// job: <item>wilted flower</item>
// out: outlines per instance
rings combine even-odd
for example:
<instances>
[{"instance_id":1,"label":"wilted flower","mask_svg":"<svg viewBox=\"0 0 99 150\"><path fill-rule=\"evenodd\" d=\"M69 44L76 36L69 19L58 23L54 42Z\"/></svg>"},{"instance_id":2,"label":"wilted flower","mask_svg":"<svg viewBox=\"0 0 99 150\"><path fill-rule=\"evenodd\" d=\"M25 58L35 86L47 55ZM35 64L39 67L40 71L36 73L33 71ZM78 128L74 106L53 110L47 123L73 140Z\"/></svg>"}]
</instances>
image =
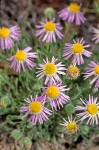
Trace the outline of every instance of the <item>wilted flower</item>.
<instances>
[{"instance_id":1,"label":"wilted flower","mask_svg":"<svg viewBox=\"0 0 99 150\"><path fill-rule=\"evenodd\" d=\"M67 67L67 73L70 79L77 79L80 74L80 70L78 69L79 68L74 65L70 65L68 69Z\"/></svg>"},{"instance_id":2,"label":"wilted flower","mask_svg":"<svg viewBox=\"0 0 99 150\"><path fill-rule=\"evenodd\" d=\"M57 74L60 74L65 75L65 72L62 71L66 70L64 66L66 66L61 63L63 62L61 62L57 64L54 63L58 60L53 57L55 56L53 56L51 61L51 63L48 59L47 57L45 61L43 58L44 64L39 64L39 69L38 67L39 71L37 73L39 74L37 76L39 80L45 76L46 76L45 84L46 84L50 81L53 82L57 81L58 82L62 82L60 78Z\"/></svg>"},{"instance_id":3,"label":"wilted flower","mask_svg":"<svg viewBox=\"0 0 99 150\"><path fill-rule=\"evenodd\" d=\"M43 40L41 41L52 42L54 42L52 41L56 42L56 37L59 37L57 38L62 39L63 38L63 34L60 32L62 29L62 27L59 22L57 23L53 22L56 20L54 19L50 21L46 20L45 22L40 22L40 25L36 25L37 31L36 32L36 36L40 38L41 39Z\"/></svg>"},{"instance_id":4,"label":"wilted flower","mask_svg":"<svg viewBox=\"0 0 99 150\"><path fill-rule=\"evenodd\" d=\"M94 97L89 95L89 100L82 100L81 98L81 100L83 104L83 106L78 106L77 105L76 110L81 111L81 113L77 114L80 118L81 122L82 121L88 118L87 124L96 124L94 123L98 124L99 116L99 103L97 102L97 98L92 98Z\"/></svg>"},{"instance_id":5,"label":"wilted flower","mask_svg":"<svg viewBox=\"0 0 99 150\"><path fill-rule=\"evenodd\" d=\"M53 83L49 82L51 83L46 87L43 87L44 93L44 94L49 101L50 99L50 104L53 111L54 107L57 111L57 108L61 109L59 108L64 106L62 105L66 103L67 103L70 98L69 96L64 93L66 91L70 89L65 87L67 86L62 86L61 83Z\"/></svg>"},{"instance_id":6,"label":"wilted flower","mask_svg":"<svg viewBox=\"0 0 99 150\"><path fill-rule=\"evenodd\" d=\"M91 39L95 41L95 43L99 43L99 25L98 23L98 28L92 27L88 30L91 30L89 31L93 33L93 38Z\"/></svg>"},{"instance_id":7,"label":"wilted flower","mask_svg":"<svg viewBox=\"0 0 99 150\"><path fill-rule=\"evenodd\" d=\"M90 57L92 53L86 50L85 48L90 47L90 45L84 45L85 42L83 38L80 39L82 40L78 39L76 40L78 41L74 40L73 39L74 44L68 43L65 44L65 50L63 52L63 57L67 60L73 55L74 56L72 62L72 64L76 64L77 63L79 65L84 63L84 61L82 55L87 56L85 57Z\"/></svg>"},{"instance_id":8,"label":"wilted flower","mask_svg":"<svg viewBox=\"0 0 99 150\"><path fill-rule=\"evenodd\" d=\"M73 134L77 133L78 130L79 132L79 128L77 124L77 120L76 122L75 119L73 121L72 117L73 116L69 117L68 116L68 121L63 118L64 122L61 124L59 125L63 125L66 131L67 132Z\"/></svg>"},{"instance_id":9,"label":"wilted flower","mask_svg":"<svg viewBox=\"0 0 99 150\"><path fill-rule=\"evenodd\" d=\"M63 9L59 12L58 13L59 17L63 20L65 20L69 22L70 23L74 22L77 24L75 25L80 25L86 21L86 19L83 14L80 10L80 5L79 5L76 3L71 3L69 6Z\"/></svg>"},{"instance_id":10,"label":"wilted flower","mask_svg":"<svg viewBox=\"0 0 99 150\"><path fill-rule=\"evenodd\" d=\"M25 112L25 116L24 114L23 118L28 116L30 113L31 116L29 120L32 124L33 125L34 125L38 122L41 124L43 124L43 122L48 120L48 116L51 115L51 110L48 109L44 106L45 102L45 97L44 96L38 97L36 96L34 99L31 95L30 99L26 98L28 99L25 99L25 102L29 105L27 106L22 106L20 110L20 112Z\"/></svg>"},{"instance_id":11,"label":"wilted flower","mask_svg":"<svg viewBox=\"0 0 99 150\"><path fill-rule=\"evenodd\" d=\"M6 59L12 62L11 67L9 68L13 68L16 72L20 72L21 68L22 69L24 73L26 71L25 66L26 64L27 66L30 70L35 66L35 62L34 64L33 59L37 58L37 54L34 52L28 52L33 48L30 47L25 48L24 50L20 50L18 49L15 55L10 57L9 59Z\"/></svg>"},{"instance_id":12,"label":"wilted flower","mask_svg":"<svg viewBox=\"0 0 99 150\"><path fill-rule=\"evenodd\" d=\"M0 28L0 47L2 50L7 49L9 50L10 49L14 46L13 40L19 40L21 35L20 35L21 33L20 28L18 26L14 26L10 28L4 27Z\"/></svg>"},{"instance_id":13,"label":"wilted flower","mask_svg":"<svg viewBox=\"0 0 99 150\"><path fill-rule=\"evenodd\" d=\"M94 77L92 81L90 82L91 86L94 82L95 84L96 82L95 87L98 87L99 89L99 63L98 62L96 63L93 61L91 61L89 65L90 67L91 68L86 68L84 75L85 74L84 78L86 79L92 76Z\"/></svg>"}]
</instances>

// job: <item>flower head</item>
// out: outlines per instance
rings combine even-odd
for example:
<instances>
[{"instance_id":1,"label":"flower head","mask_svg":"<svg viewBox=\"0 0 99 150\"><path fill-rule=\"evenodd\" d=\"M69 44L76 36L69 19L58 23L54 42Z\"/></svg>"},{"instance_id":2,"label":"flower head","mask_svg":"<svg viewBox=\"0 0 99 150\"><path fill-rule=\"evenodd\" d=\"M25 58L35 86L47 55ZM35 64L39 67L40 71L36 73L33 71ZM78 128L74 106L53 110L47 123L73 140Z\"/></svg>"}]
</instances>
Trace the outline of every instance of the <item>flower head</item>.
<instances>
[{"instance_id":1,"label":"flower head","mask_svg":"<svg viewBox=\"0 0 99 150\"><path fill-rule=\"evenodd\" d=\"M59 37L57 38L62 39L63 38L63 34L60 32L62 29L61 25L59 24L61 23L57 23L53 22L56 20L54 19L50 21L46 20L46 22L40 22L40 25L36 25L37 31L36 32L36 36L40 38L41 39L43 40L41 41L50 42L54 42L52 41L56 42L56 37Z\"/></svg>"},{"instance_id":2,"label":"flower head","mask_svg":"<svg viewBox=\"0 0 99 150\"><path fill-rule=\"evenodd\" d=\"M23 106L20 108L20 112L25 112L25 116L24 114L23 118L29 116L27 115L31 115L30 119L28 120L33 124L31 125L35 125L38 121L40 124L43 124L43 122L48 120L48 116L51 115L51 110L48 109L44 106L45 102L45 97L44 96L38 97L36 96L34 99L31 95L30 99L26 98L28 99L25 99L25 102L29 105L27 106Z\"/></svg>"},{"instance_id":3,"label":"flower head","mask_svg":"<svg viewBox=\"0 0 99 150\"><path fill-rule=\"evenodd\" d=\"M94 33L93 34L93 38L91 39L95 41L95 43L99 43L99 25L98 23L98 28L92 27L90 28L90 32Z\"/></svg>"},{"instance_id":4,"label":"flower head","mask_svg":"<svg viewBox=\"0 0 99 150\"><path fill-rule=\"evenodd\" d=\"M65 44L65 50L63 52L63 57L67 60L73 55L74 56L72 62L74 64L78 63L77 64L79 65L84 63L84 61L82 55L87 56L85 57L90 57L92 53L86 50L85 48L90 47L90 45L84 45L85 42L83 38L80 39L82 40L78 39L76 40L78 41L73 40L74 42L74 44L68 43Z\"/></svg>"},{"instance_id":5,"label":"flower head","mask_svg":"<svg viewBox=\"0 0 99 150\"><path fill-rule=\"evenodd\" d=\"M80 5L79 5L76 3L71 3L70 5L59 12L58 13L59 17L63 20L65 20L69 22L70 23L74 22L77 24L75 25L80 25L86 21L86 19L83 14L80 10Z\"/></svg>"},{"instance_id":6,"label":"flower head","mask_svg":"<svg viewBox=\"0 0 99 150\"><path fill-rule=\"evenodd\" d=\"M65 72L62 71L66 70L63 64L61 63L63 62L61 62L57 64L54 63L58 60L53 57L52 58L51 63L48 59L47 57L46 60L42 60L44 61L44 64L39 64L39 69L38 67L39 71L37 73L39 74L37 76L39 80L45 76L46 76L45 84L46 84L50 81L56 82L55 81L61 82L61 80L59 76L57 75L58 73L64 75L65 75Z\"/></svg>"},{"instance_id":7,"label":"flower head","mask_svg":"<svg viewBox=\"0 0 99 150\"><path fill-rule=\"evenodd\" d=\"M37 58L37 54L33 52L28 52L33 48L30 47L25 48L24 50L20 50L18 49L15 55L9 58L8 60L12 62L11 67L9 68L13 68L16 72L20 72L21 68L23 71L24 73L26 71L25 66L26 64L27 66L30 70L35 66L35 62L34 64L33 59Z\"/></svg>"},{"instance_id":8,"label":"flower head","mask_svg":"<svg viewBox=\"0 0 99 150\"><path fill-rule=\"evenodd\" d=\"M82 100L81 98L81 100L83 104L83 106L78 106L77 105L76 110L81 111L83 111L77 115L79 116L81 121L82 121L88 118L87 124L96 124L94 123L98 124L99 116L99 103L97 102L97 98L92 98L94 97L89 95L89 100Z\"/></svg>"},{"instance_id":9,"label":"flower head","mask_svg":"<svg viewBox=\"0 0 99 150\"><path fill-rule=\"evenodd\" d=\"M95 83L95 87L98 87L99 89L99 63L98 62L96 63L93 61L91 61L89 65L91 67L87 68L86 69L84 75L85 80L86 79L92 76L94 77L90 83L92 85L94 83Z\"/></svg>"},{"instance_id":10,"label":"flower head","mask_svg":"<svg viewBox=\"0 0 99 150\"><path fill-rule=\"evenodd\" d=\"M60 110L60 106L63 107L63 104L67 103L70 98L69 96L64 93L66 91L70 89L65 87L67 86L62 86L61 83L56 83L50 82L50 83L47 87L43 87L44 93L44 94L46 97L48 101L49 99L52 110L55 109L57 110L58 107Z\"/></svg>"},{"instance_id":11,"label":"flower head","mask_svg":"<svg viewBox=\"0 0 99 150\"><path fill-rule=\"evenodd\" d=\"M67 73L70 79L77 79L77 78L80 74L80 70L78 69L79 68L74 65L70 65L67 69Z\"/></svg>"},{"instance_id":12,"label":"flower head","mask_svg":"<svg viewBox=\"0 0 99 150\"><path fill-rule=\"evenodd\" d=\"M19 40L21 35L21 32L19 27L18 26L14 26L10 28L4 27L0 28L0 47L2 50L7 49L9 50L10 49L14 46L13 40Z\"/></svg>"},{"instance_id":13,"label":"flower head","mask_svg":"<svg viewBox=\"0 0 99 150\"><path fill-rule=\"evenodd\" d=\"M66 131L67 132L73 134L77 133L78 130L79 132L79 128L77 124L77 120L76 122L75 119L73 121L72 117L71 115L70 119L68 116L68 121L64 119L63 118L64 122L61 124L59 125L63 125Z\"/></svg>"}]
</instances>

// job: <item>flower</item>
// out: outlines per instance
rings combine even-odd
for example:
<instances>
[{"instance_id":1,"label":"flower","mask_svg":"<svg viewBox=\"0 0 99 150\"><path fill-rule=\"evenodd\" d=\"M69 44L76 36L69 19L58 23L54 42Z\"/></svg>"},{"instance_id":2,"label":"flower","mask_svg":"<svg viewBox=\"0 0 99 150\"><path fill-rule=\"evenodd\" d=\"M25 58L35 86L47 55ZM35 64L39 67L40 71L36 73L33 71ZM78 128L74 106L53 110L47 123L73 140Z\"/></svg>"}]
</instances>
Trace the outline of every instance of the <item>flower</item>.
<instances>
[{"instance_id":1,"label":"flower","mask_svg":"<svg viewBox=\"0 0 99 150\"><path fill-rule=\"evenodd\" d=\"M20 108L20 112L25 112L25 115L22 117L24 118L28 116L28 115L32 115L31 116L29 120L32 124L33 125L34 125L38 122L41 124L43 124L43 122L48 120L48 116L52 115L51 114L51 110L48 109L44 106L45 102L45 97L43 96L37 97L37 95L34 99L31 95L30 99L26 98L28 99L25 99L25 102L29 105L27 106L23 106Z\"/></svg>"},{"instance_id":2,"label":"flower","mask_svg":"<svg viewBox=\"0 0 99 150\"><path fill-rule=\"evenodd\" d=\"M80 118L81 122L82 121L88 118L87 124L96 124L94 123L98 124L99 114L99 103L97 102L97 98L92 98L94 97L89 95L89 100L83 100L81 99L82 102L84 106L78 106L77 105L76 110L81 111L83 111L81 113L77 114Z\"/></svg>"},{"instance_id":3,"label":"flower","mask_svg":"<svg viewBox=\"0 0 99 150\"><path fill-rule=\"evenodd\" d=\"M74 44L68 43L65 44L65 50L63 52L63 56L67 61L73 54L74 56L72 62L74 64L78 63L77 64L79 65L84 63L84 61L82 55L85 55L86 57L90 57L92 53L86 50L85 48L90 47L90 45L84 45L85 42L83 38L82 37L80 41L80 39L74 40L73 39Z\"/></svg>"},{"instance_id":4,"label":"flower","mask_svg":"<svg viewBox=\"0 0 99 150\"><path fill-rule=\"evenodd\" d=\"M0 47L2 50L7 49L9 50L10 49L14 46L13 40L19 40L21 35L21 33L20 29L17 25L15 26L14 26L10 28L4 27L0 28Z\"/></svg>"},{"instance_id":5,"label":"flower","mask_svg":"<svg viewBox=\"0 0 99 150\"><path fill-rule=\"evenodd\" d=\"M59 12L58 13L59 17L63 20L68 21L70 23L74 22L77 24L75 25L80 25L86 21L86 19L83 14L80 10L80 5L79 5L76 3L71 3L69 6L63 9Z\"/></svg>"},{"instance_id":6,"label":"flower","mask_svg":"<svg viewBox=\"0 0 99 150\"><path fill-rule=\"evenodd\" d=\"M98 87L99 89L99 63L97 62L96 64L94 61L90 61L90 65L89 63L90 68L86 68L84 75L85 73L84 78L86 79L92 76L94 76L93 80L90 82L91 85L96 82L95 87Z\"/></svg>"},{"instance_id":7,"label":"flower","mask_svg":"<svg viewBox=\"0 0 99 150\"><path fill-rule=\"evenodd\" d=\"M50 81L55 82L55 81L60 82L62 82L60 78L57 74L58 73L63 75L67 74L66 73L62 71L66 70L63 64L62 63L62 62L59 63L55 65L55 62L58 60L53 57L55 56L53 56L51 62L50 62L47 57L45 61L43 58L44 64L39 64L39 69L38 67L39 71L37 73L39 74L37 76L39 80L45 76L46 76L45 84L46 84Z\"/></svg>"},{"instance_id":8,"label":"flower","mask_svg":"<svg viewBox=\"0 0 99 150\"><path fill-rule=\"evenodd\" d=\"M66 121L63 117L64 122L61 124L59 125L63 125L65 128L66 132L73 134L77 133L78 130L79 132L79 128L77 124L77 120L76 122L75 119L73 121L72 117L73 116L69 117L68 116L68 121Z\"/></svg>"},{"instance_id":9,"label":"flower","mask_svg":"<svg viewBox=\"0 0 99 150\"><path fill-rule=\"evenodd\" d=\"M95 43L99 43L99 25L98 23L98 28L92 27L88 30L91 30L89 31L93 33L93 37L92 40L95 40Z\"/></svg>"},{"instance_id":10,"label":"flower","mask_svg":"<svg viewBox=\"0 0 99 150\"><path fill-rule=\"evenodd\" d=\"M16 72L20 72L21 68L22 69L24 73L26 71L25 67L25 63L30 70L35 66L35 62L34 64L33 59L37 58L37 54L34 52L28 52L33 48L29 47L28 47L23 50L20 50L18 49L15 55L10 57L10 58L6 60L13 62L12 63L10 68L13 68Z\"/></svg>"},{"instance_id":11,"label":"flower","mask_svg":"<svg viewBox=\"0 0 99 150\"><path fill-rule=\"evenodd\" d=\"M77 79L77 78L80 74L80 72L78 68L74 65L70 65L68 69L67 67L67 73L70 79Z\"/></svg>"},{"instance_id":12,"label":"flower","mask_svg":"<svg viewBox=\"0 0 99 150\"><path fill-rule=\"evenodd\" d=\"M43 40L41 41L50 42L54 42L52 41L56 42L56 36L60 39L64 38L63 37L63 35L60 31L62 30L62 27L59 22L57 23L53 22L56 20L54 19L50 21L46 20L45 22L40 22L40 25L36 25L37 31L36 32L36 36L40 38L41 39Z\"/></svg>"},{"instance_id":13,"label":"flower","mask_svg":"<svg viewBox=\"0 0 99 150\"><path fill-rule=\"evenodd\" d=\"M47 87L43 87L44 93L44 94L49 101L50 99L50 104L53 111L55 107L56 111L58 107L60 110L60 105L62 108L64 103L65 105L66 101L67 103L70 98L68 95L64 94L64 91L66 91L70 89L65 87L67 86L62 86L61 83L56 83L50 82L50 83Z\"/></svg>"}]
</instances>

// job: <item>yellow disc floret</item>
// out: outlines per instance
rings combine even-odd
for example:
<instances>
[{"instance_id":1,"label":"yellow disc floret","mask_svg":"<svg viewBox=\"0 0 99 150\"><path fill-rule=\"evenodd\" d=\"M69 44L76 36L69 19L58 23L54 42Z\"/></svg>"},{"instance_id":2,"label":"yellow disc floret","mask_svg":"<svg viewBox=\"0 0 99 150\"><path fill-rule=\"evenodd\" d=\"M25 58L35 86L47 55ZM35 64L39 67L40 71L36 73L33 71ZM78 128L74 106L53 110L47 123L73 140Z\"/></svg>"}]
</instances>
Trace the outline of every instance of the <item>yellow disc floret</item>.
<instances>
[{"instance_id":1,"label":"yellow disc floret","mask_svg":"<svg viewBox=\"0 0 99 150\"><path fill-rule=\"evenodd\" d=\"M88 113L92 115L96 115L98 111L98 106L95 104L89 104L87 107L87 109Z\"/></svg>"},{"instance_id":2,"label":"yellow disc floret","mask_svg":"<svg viewBox=\"0 0 99 150\"><path fill-rule=\"evenodd\" d=\"M77 129L77 124L74 122L70 122L66 127L69 132L76 131Z\"/></svg>"},{"instance_id":3,"label":"yellow disc floret","mask_svg":"<svg viewBox=\"0 0 99 150\"><path fill-rule=\"evenodd\" d=\"M59 95L59 91L58 87L54 86L49 86L46 91L47 96L50 98L54 99L58 97Z\"/></svg>"},{"instance_id":4,"label":"yellow disc floret","mask_svg":"<svg viewBox=\"0 0 99 150\"><path fill-rule=\"evenodd\" d=\"M47 31L53 31L57 28L56 27L55 23L54 23L50 21L49 21L45 23L44 27L46 30Z\"/></svg>"},{"instance_id":5,"label":"yellow disc floret","mask_svg":"<svg viewBox=\"0 0 99 150\"><path fill-rule=\"evenodd\" d=\"M37 101L32 101L34 102L30 103L29 108L32 113L36 114L41 112L42 110L42 104L41 103Z\"/></svg>"},{"instance_id":6,"label":"yellow disc floret","mask_svg":"<svg viewBox=\"0 0 99 150\"><path fill-rule=\"evenodd\" d=\"M46 74L51 75L55 74L57 70L56 66L52 63L47 63L44 67L43 69Z\"/></svg>"},{"instance_id":7,"label":"yellow disc floret","mask_svg":"<svg viewBox=\"0 0 99 150\"><path fill-rule=\"evenodd\" d=\"M18 61L22 61L26 59L27 55L26 54L23 50L19 50L18 52L17 50L15 57Z\"/></svg>"},{"instance_id":8,"label":"yellow disc floret","mask_svg":"<svg viewBox=\"0 0 99 150\"><path fill-rule=\"evenodd\" d=\"M74 45L73 43L72 50L73 52L77 54L81 54L83 52L84 48L84 46L80 43L75 43Z\"/></svg>"},{"instance_id":9,"label":"yellow disc floret","mask_svg":"<svg viewBox=\"0 0 99 150\"><path fill-rule=\"evenodd\" d=\"M99 74L99 65L97 65L94 69L95 72L98 76Z\"/></svg>"},{"instance_id":10,"label":"yellow disc floret","mask_svg":"<svg viewBox=\"0 0 99 150\"><path fill-rule=\"evenodd\" d=\"M71 65L67 70L68 74L71 78L75 78L78 77L79 73L79 69L76 67Z\"/></svg>"},{"instance_id":11,"label":"yellow disc floret","mask_svg":"<svg viewBox=\"0 0 99 150\"><path fill-rule=\"evenodd\" d=\"M8 28L4 27L3 26L0 30L0 38L5 38L9 36L10 32L10 30Z\"/></svg>"},{"instance_id":12,"label":"yellow disc floret","mask_svg":"<svg viewBox=\"0 0 99 150\"><path fill-rule=\"evenodd\" d=\"M76 3L71 3L68 8L71 12L75 13L79 12L80 8L80 6Z\"/></svg>"}]
</instances>

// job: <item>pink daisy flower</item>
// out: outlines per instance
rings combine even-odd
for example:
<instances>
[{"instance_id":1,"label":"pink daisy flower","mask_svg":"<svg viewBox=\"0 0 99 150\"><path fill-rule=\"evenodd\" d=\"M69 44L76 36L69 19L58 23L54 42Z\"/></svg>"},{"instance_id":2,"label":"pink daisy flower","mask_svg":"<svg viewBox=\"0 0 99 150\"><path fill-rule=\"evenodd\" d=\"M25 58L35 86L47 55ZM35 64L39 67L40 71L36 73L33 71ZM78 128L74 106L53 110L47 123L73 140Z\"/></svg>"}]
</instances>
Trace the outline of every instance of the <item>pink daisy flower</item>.
<instances>
[{"instance_id":1,"label":"pink daisy flower","mask_svg":"<svg viewBox=\"0 0 99 150\"><path fill-rule=\"evenodd\" d=\"M98 87L99 89L99 63L98 62L96 63L92 61L91 61L89 65L90 67L91 68L86 68L85 73L83 74L85 74L84 78L86 79L92 76L94 77L92 81L90 83L91 85L95 83L95 87Z\"/></svg>"},{"instance_id":2,"label":"pink daisy flower","mask_svg":"<svg viewBox=\"0 0 99 150\"><path fill-rule=\"evenodd\" d=\"M77 105L76 110L81 111L81 113L77 114L80 118L81 122L82 121L88 118L87 124L96 124L94 123L98 124L99 118L99 102L97 102L97 98L92 98L94 97L89 95L89 100L82 100L81 98L81 100L83 104L83 106L78 106Z\"/></svg>"},{"instance_id":3,"label":"pink daisy flower","mask_svg":"<svg viewBox=\"0 0 99 150\"><path fill-rule=\"evenodd\" d=\"M69 134L74 134L78 132L79 130L79 128L77 124L77 120L76 122L75 119L73 121L72 117L73 116L69 117L68 116L68 121L63 118L64 122L61 124L60 125L64 126L66 132L71 133Z\"/></svg>"},{"instance_id":4,"label":"pink daisy flower","mask_svg":"<svg viewBox=\"0 0 99 150\"><path fill-rule=\"evenodd\" d=\"M31 125L35 125L38 121L40 124L43 124L43 122L48 120L48 116L52 115L51 114L51 110L48 109L44 106L45 102L45 97L44 96L38 97L36 96L34 99L31 95L30 99L26 98L28 99L25 99L25 102L29 105L27 106L23 106L20 108L20 112L25 112L25 115L22 117L24 118L28 116L29 115L30 115L30 119L28 120L33 124Z\"/></svg>"},{"instance_id":5,"label":"pink daisy flower","mask_svg":"<svg viewBox=\"0 0 99 150\"><path fill-rule=\"evenodd\" d=\"M63 107L63 104L67 103L70 98L69 96L64 93L66 91L70 89L65 87L67 86L63 86L59 83L52 83L50 82L49 86L45 87L44 88L43 86L44 94L46 97L50 102L50 104L53 111L55 107L55 109L56 111L58 107L60 110L60 106Z\"/></svg>"},{"instance_id":6,"label":"pink daisy flower","mask_svg":"<svg viewBox=\"0 0 99 150\"><path fill-rule=\"evenodd\" d=\"M20 72L21 68L24 73L26 71L25 66L26 64L27 66L30 70L35 66L35 62L34 64L33 59L37 58L37 53L33 52L28 52L33 48L30 47L25 48L24 50L20 50L18 49L15 55L10 57L11 58L7 59L8 61L12 62L11 67L9 68L13 68L16 72Z\"/></svg>"},{"instance_id":7,"label":"pink daisy flower","mask_svg":"<svg viewBox=\"0 0 99 150\"><path fill-rule=\"evenodd\" d=\"M89 31L93 33L93 38L91 39L95 41L95 43L99 43L99 25L98 23L98 28L92 27L88 30L91 30Z\"/></svg>"},{"instance_id":8,"label":"pink daisy flower","mask_svg":"<svg viewBox=\"0 0 99 150\"><path fill-rule=\"evenodd\" d=\"M57 38L62 39L63 38L63 34L60 32L62 29L62 27L59 22L57 23L55 23L55 19L54 19L50 21L46 20L45 22L40 22L40 25L36 25L37 31L36 32L36 36L40 38L41 39L43 40L41 41L50 42L56 42L56 37L59 37Z\"/></svg>"},{"instance_id":9,"label":"pink daisy flower","mask_svg":"<svg viewBox=\"0 0 99 150\"><path fill-rule=\"evenodd\" d=\"M90 47L90 45L84 45L85 43L84 39L82 37L81 39L73 40L74 44L68 43L65 44L65 50L63 52L63 57L67 60L72 56L74 56L72 62L72 64L76 64L77 63L79 65L83 64L84 62L82 55L86 56L87 57L91 57L92 53L86 50L85 48Z\"/></svg>"},{"instance_id":10,"label":"pink daisy flower","mask_svg":"<svg viewBox=\"0 0 99 150\"><path fill-rule=\"evenodd\" d=\"M0 28L0 49L5 50L3 49L8 49L8 50L12 48L14 45L13 40L19 40L21 36L21 32L19 27L18 26L14 26L10 28L4 27Z\"/></svg>"},{"instance_id":11,"label":"pink daisy flower","mask_svg":"<svg viewBox=\"0 0 99 150\"><path fill-rule=\"evenodd\" d=\"M46 76L45 84L46 84L50 81L53 82L57 81L58 82L62 82L60 78L57 74L60 74L65 75L66 73L62 71L65 71L66 70L64 66L66 66L62 64L62 62L55 64L57 60L58 59L53 58L55 57L53 56L51 61L47 60L49 59L47 57L45 61L43 58L44 64L39 64L39 69L38 67L39 71L37 73L39 74L37 76L39 80L45 76Z\"/></svg>"},{"instance_id":12,"label":"pink daisy flower","mask_svg":"<svg viewBox=\"0 0 99 150\"><path fill-rule=\"evenodd\" d=\"M74 22L77 24L75 25L80 25L86 21L86 19L83 14L80 10L80 8L81 6L76 3L71 3L69 6L63 9L59 12L58 13L59 17L63 20L68 21L70 23Z\"/></svg>"}]
</instances>

